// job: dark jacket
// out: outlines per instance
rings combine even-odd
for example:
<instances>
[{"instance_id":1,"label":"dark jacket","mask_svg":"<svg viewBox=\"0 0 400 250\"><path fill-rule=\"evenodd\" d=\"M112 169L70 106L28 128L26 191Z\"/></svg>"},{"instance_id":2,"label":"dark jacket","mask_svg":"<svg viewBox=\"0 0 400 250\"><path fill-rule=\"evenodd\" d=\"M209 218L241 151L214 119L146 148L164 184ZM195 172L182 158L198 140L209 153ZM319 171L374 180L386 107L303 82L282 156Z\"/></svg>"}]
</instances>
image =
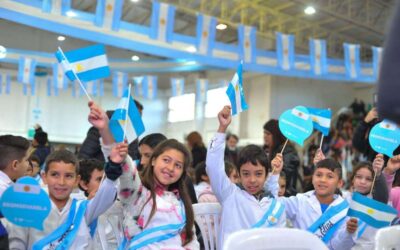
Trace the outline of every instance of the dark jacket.
<instances>
[{"instance_id":1,"label":"dark jacket","mask_svg":"<svg viewBox=\"0 0 400 250\"><path fill-rule=\"evenodd\" d=\"M197 164L206 160L207 153L207 149L203 146L197 146L197 145L193 147L191 151L193 159L193 163L192 165L194 168Z\"/></svg>"}]
</instances>

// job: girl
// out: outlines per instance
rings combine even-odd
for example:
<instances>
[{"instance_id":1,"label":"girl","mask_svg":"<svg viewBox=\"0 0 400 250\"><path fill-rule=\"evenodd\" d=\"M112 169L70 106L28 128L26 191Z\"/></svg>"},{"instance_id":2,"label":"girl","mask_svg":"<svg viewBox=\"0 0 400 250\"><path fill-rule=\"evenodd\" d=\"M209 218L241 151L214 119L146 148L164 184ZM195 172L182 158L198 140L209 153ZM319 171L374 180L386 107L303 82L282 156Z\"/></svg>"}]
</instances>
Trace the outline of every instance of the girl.
<instances>
[{"instance_id":1,"label":"girl","mask_svg":"<svg viewBox=\"0 0 400 250\"><path fill-rule=\"evenodd\" d=\"M123 205L123 233L125 238L122 249L200 249L194 231L194 216L190 198L185 184L186 172L191 162L190 153L184 145L173 139L169 139L162 142L156 147L143 171L140 175L132 159L128 156L122 167L122 174L120 178L120 199ZM113 143L113 139L108 128L108 119L103 110L92 102L88 102L91 110L91 123L98 128L102 138L102 149L105 156L109 155L110 147Z\"/></svg>"},{"instance_id":2,"label":"girl","mask_svg":"<svg viewBox=\"0 0 400 250\"><path fill-rule=\"evenodd\" d=\"M390 193L390 201L392 205L398 211L398 215L400 218L400 170L399 172L400 166L400 155L396 155L388 161L387 166L384 170L383 173L386 179L388 189Z\"/></svg>"},{"instance_id":3,"label":"girl","mask_svg":"<svg viewBox=\"0 0 400 250\"><path fill-rule=\"evenodd\" d=\"M206 172L206 166L205 162L200 162L202 163L197 164L195 168L196 185L195 188L197 198L199 203L206 202L213 202L211 203L218 202L218 201L215 195L212 190L210 183L210 180Z\"/></svg>"}]
</instances>

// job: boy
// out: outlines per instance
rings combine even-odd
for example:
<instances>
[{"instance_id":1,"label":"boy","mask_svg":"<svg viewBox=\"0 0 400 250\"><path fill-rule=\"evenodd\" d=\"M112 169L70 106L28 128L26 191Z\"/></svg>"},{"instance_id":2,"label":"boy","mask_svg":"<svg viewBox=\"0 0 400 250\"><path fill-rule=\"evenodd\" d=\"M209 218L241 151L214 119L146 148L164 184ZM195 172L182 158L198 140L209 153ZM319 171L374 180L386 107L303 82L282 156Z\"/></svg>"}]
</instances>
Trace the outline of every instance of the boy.
<instances>
[{"instance_id":1,"label":"boy","mask_svg":"<svg viewBox=\"0 0 400 250\"><path fill-rule=\"evenodd\" d=\"M286 215L295 228L306 230L314 234L324 241L327 246L331 249L350 249L353 244L352 238L357 229L357 220L353 218L351 219L347 218L348 203L338 194L339 188L342 184L342 167L338 162L332 159L325 159L321 160L321 156L317 155L314 160L315 168L312 179L314 190L286 198L287 197L279 197L279 201L285 204L285 209ZM277 164L283 166L282 154L278 154L275 160Z\"/></svg>"},{"instance_id":2,"label":"boy","mask_svg":"<svg viewBox=\"0 0 400 250\"><path fill-rule=\"evenodd\" d=\"M81 160L79 163L80 167L79 168L80 181L79 182L79 187L84 193L88 200L92 199L96 193L100 185L104 172L104 164L98 160L96 159L90 159L88 160Z\"/></svg>"},{"instance_id":3,"label":"boy","mask_svg":"<svg viewBox=\"0 0 400 250\"><path fill-rule=\"evenodd\" d=\"M210 143L207 153L206 166L207 173L210 179L212 189L222 205L221 220L221 235L217 249L223 249L221 247L229 234L242 229L247 229L261 227L273 227L277 226L281 227L285 226L286 219L283 206L267 192L263 188L270 166L267 157L262 149L255 145L248 145L239 152L238 163L238 170L240 181L240 185L238 186L231 182L225 173L224 168L225 133L231 121L231 110L230 106L226 106L218 113L219 127L217 133ZM279 177L274 175L272 178L276 179Z\"/></svg>"},{"instance_id":4,"label":"boy","mask_svg":"<svg viewBox=\"0 0 400 250\"><path fill-rule=\"evenodd\" d=\"M13 225L10 235L10 249L17 249L90 249L91 245L91 239L89 229L90 224L94 221L112 205L117 194L116 187L114 182L121 174L120 164L124 161L128 150L126 145L118 145L112 149L109 163L107 163L105 172L107 177L102 183L94 198L90 201L82 200L78 201L70 198L71 193L80 181L78 161L74 154L66 150L61 150L53 152L47 157L44 172L42 176L44 183L47 184L49 195L52 205L50 213L43 223L43 232L33 228L24 228Z\"/></svg>"},{"instance_id":5,"label":"boy","mask_svg":"<svg viewBox=\"0 0 400 250\"><path fill-rule=\"evenodd\" d=\"M36 180L40 185L41 181L40 170L40 160L37 155L31 154L28 160L29 160L30 164L30 168L28 168L28 170L26 174L28 176L30 176Z\"/></svg>"},{"instance_id":6,"label":"boy","mask_svg":"<svg viewBox=\"0 0 400 250\"><path fill-rule=\"evenodd\" d=\"M24 138L19 136L8 135L0 136L0 199L4 192L14 181L23 176L24 176L30 166L28 159L28 150L30 145L28 140ZM8 236L7 232L5 228L0 221L0 249L9 249ZM3 218L2 214L0 212L0 218Z\"/></svg>"}]
</instances>

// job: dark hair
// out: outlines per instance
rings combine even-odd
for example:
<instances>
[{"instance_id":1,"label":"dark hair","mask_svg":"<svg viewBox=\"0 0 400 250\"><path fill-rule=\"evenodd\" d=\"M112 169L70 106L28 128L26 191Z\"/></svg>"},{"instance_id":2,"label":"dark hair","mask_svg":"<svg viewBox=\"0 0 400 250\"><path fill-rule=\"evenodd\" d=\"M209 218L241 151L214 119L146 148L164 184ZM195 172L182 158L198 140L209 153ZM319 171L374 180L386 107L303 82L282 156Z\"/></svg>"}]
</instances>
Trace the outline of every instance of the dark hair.
<instances>
[{"instance_id":1,"label":"dark hair","mask_svg":"<svg viewBox=\"0 0 400 250\"><path fill-rule=\"evenodd\" d=\"M283 178L286 182L286 175L284 171L281 171L279 177L279 178Z\"/></svg>"},{"instance_id":2,"label":"dark hair","mask_svg":"<svg viewBox=\"0 0 400 250\"><path fill-rule=\"evenodd\" d=\"M228 134L226 137L226 141L227 141L232 137L237 141L239 141L239 139L237 135L233 134Z\"/></svg>"},{"instance_id":3,"label":"dark hair","mask_svg":"<svg viewBox=\"0 0 400 250\"><path fill-rule=\"evenodd\" d=\"M86 184L88 184L90 181L93 171L96 169L99 171L103 171L104 169L104 164L100 161L96 159L87 159L79 161L79 174L81 177L81 181L82 181ZM90 195L82 188L80 184L79 183L79 188L85 193L85 197L86 196Z\"/></svg>"},{"instance_id":4,"label":"dark hair","mask_svg":"<svg viewBox=\"0 0 400 250\"><path fill-rule=\"evenodd\" d=\"M12 161L17 160L19 161L23 159L26 154L28 149L29 149L30 144L28 140L23 137L19 136L7 135L4 135L0 136L0 170L4 170Z\"/></svg>"},{"instance_id":5,"label":"dark hair","mask_svg":"<svg viewBox=\"0 0 400 250\"><path fill-rule=\"evenodd\" d=\"M195 184L199 184L202 180L202 177L203 175L208 176L206 170L206 165L204 161L203 161L199 163L195 166Z\"/></svg>"},{"instance_id":6,"label":"dark hair","mask_svg":"<svg viewBox=\"0 0 400 250\"><path fill-rule=\"evenodd\" d=\"M226 161L224 162L225 166L225 172L228 177L229 177L233 170L236 169L236 166L230 162L228 161Z\"/></svg>"},{"instance_id":7,"label":"dark hair","mask_svg":"<svg viewBox=\"0 0 400 250\"><path fill-rule=\"evenodd\" d=\"M274 119L271 119L264 124L263 129L271 133L272 135L272 144L269 150L269 157L271 161L275 156L278 150L279 146L285 142L287 140L286 139L279 129L279 124L278 120Z\"/></svg>"},{"instance_id":8,"label":"dark hair","mask_svg":"<svg viewBox=\"0 0 400 250\"><path fill-rule=\"evenodd\" d=\"M375 175L375 170L374 172L373 167L371 163L372 162L364 161L362 162L360 162L355 166L351 175L350 182L351 183L354 179L358 171L363 168L367 168L371 173L373 179Z\"/></svg>"},{"instance_id":9,"label":"dark hair","mask_svg":"<svg viewBox=\"0 0 400 250\"><path fill-rule=\"evenodd\" d=\"M46 158L45 164L45 168L44 169L46 173L49 171L49 167L51 163L56 162L63 162L69 164L73 164L75 167L75 171L77 175L79 172L79 165L77 157L71 152L67 150L58 150L53 152Z\"/></svg>"},{"instance_id":10,"label":"dark hair","mask_svg":"<svg viewBox=\"0 0 400 250\"><path fill-rule=\"evenodd\" d=\"M178 181L168 186L168 190L172 190L177 189L179 192L179 196L182 200L185 208L186 219L186 223L184 231L186 235L185 241L183 245L185 245L192 241L194 236L193 232L194 222L194 214L190 197L186 185L187 171L191 163L191 154L185 146L181 143L174 139L169 139L162 142L155 148L148 165L143 171L142 178L142 184L150 191L151 195L147 202L151 199L153 202L152 209L149 218L148 223L154 215L156 211L156 200L155 185L156 187L154 172L154 167L152 163L158 157L166 151L172 149L176 150L180 152L184 155L184 163L182 176L178 180Z\"/></svg>"},{"instance_id":11,"label":"dark hair","mask_svg":"<svg viewBox=\"0 0 400 250\"><path fill-rule=\"evenodd\" d=\"M37 162L39 167L40 167L40 159L37 155L31 154L28 159L30 162Z\"/></svg>"},{"instance_id":12,"label":"dark hair","mask_svg":"<svg viewBox=\"0 0 400 250\"><path fill-rule=\"evenodd\" d=\"M144 144L144 145L148 145L149 147L153 149L160 143L165 140L167 140L167 137L164 135L160 133L154 133L147 135L140 140L138 145L140 146Z\"/></svg>"},{"instance_id":13,"label":"dark hair","mask_svg":"<svg viewBox=\"0 0 400 250\"><path fill-rule=\"evenodd\" d=\"M241 166L249 162L254 165L258 165L256 164L258 163L264 167L266 171L266 175L268 175L268 173L271 167L267 157L265 153L260 147L253 144L251 145L246 146L239 152L238 159L238 164L237 168L239 175Z\"/></svg>"},{"instance_id":14,"label":"dark hair","mask_svg":"<svg viewBox=\"0 0 400 250\"><path fill-rule=\"evenodd\" d=\"M187 137L186 138L188 142L188 144L192 147L196 146L203 147L204 145L202 138L202 136L196 131L192 131L194 132L189 133Z\"/></svg>"},{"instance_id":15,"label":"dark hair","mask_svg":"<svg viewBox=\"0 0 400 250\"><path fill-rule=\"evenodd\" d=\"M47 133L42 131L39 131L35 133L34 138L37 142L39 145L44 146L45 146L48 141L48 137Z\"/></svg>"},{"instance_id":16,"label":"dark hair","mask_svg":"<svg viewBox=\"0 0 400 250\"><path fill-rule=\"evenodd\" d=\"M330 158L326 158L326 159L320 161L316 164L315 169L321 168L325 168L330 170L334 173L336 169L340 181L343 178L342 173L342 166L335 160Z\"/></svg>"}]
</instances>

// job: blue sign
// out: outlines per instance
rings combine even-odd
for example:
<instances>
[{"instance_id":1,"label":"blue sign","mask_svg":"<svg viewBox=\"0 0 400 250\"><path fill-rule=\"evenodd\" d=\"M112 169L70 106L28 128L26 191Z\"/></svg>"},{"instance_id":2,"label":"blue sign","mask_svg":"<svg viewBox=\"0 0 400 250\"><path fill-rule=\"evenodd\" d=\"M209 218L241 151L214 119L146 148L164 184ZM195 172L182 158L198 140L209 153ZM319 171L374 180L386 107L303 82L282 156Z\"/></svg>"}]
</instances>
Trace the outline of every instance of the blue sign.
<instances>
[{"instance_id":1,"label":"blue sign","mask_svg":"<svg viewBox=\"0 0 400 250\"><path fill-rule=\"evenodd\" d=\"M280 116L279 121L279 128L283 135L288 139L295 142L303 147L304 140L308 138L312 134L313 130L313 123L310 116L308 111L306 107L301 106L297 106L296 108L290 109L286 111Z\"/></svg>"},{"instance_id":2,"label":"blue sign","mask_svg":"<svg viewBox=\"0 0 400 250\"><path fill-rule=\"evenodd\" d=\"M22 177L13 185L6 189L1 198L0 207L2 213L11 223L24 227L32 227L43 231L43 222L49 214L51 209L51 202L46 192L40 188L39 183L31 177Z\"/></svg>"},{"instance_id":3,"label":"blue sign","mask_svg":"<svg viewBox=\"0 0 400 250\"><path fill-rule=\"evenodd\" d=\"M369 142L371 146L376 152L384 154L389 157L393 157L393 152L400 144L400 131L397 125L387 120L384 120L373 127L369 135Z\"/></svg>"}]
</instances>

